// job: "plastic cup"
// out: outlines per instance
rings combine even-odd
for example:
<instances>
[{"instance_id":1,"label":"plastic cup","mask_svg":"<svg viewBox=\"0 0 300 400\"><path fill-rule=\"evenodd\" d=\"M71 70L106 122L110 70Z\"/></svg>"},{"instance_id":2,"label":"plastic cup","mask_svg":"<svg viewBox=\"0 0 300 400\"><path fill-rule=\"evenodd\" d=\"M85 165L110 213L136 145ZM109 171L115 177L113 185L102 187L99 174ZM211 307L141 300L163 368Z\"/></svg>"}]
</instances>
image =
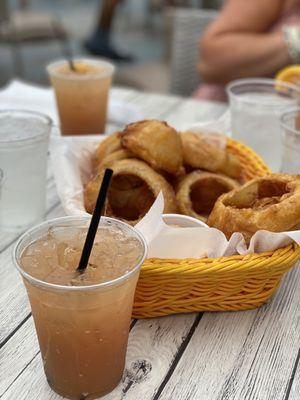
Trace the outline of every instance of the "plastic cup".
<instances>
[{"instance_id":1,"label":"plastic cup","mask_svg":"<svg viewBox=\"0 0 300 400\"><path fill-rule=\"evenodd\" d=\"M286 111L281 117L282 141L283 149L282 154L282 158L281 171L285 173L300 174L300 107Z\"/></svg>"},{"instance_id":2,"label":"plastic cup","mask_svg":"<svg viewBox=\"0 0 300 400\"><path fill-rule=\"evenodd\" d=\"M1 189L3 184L4 178L3 170L1 168L0 170L0 198L1 196Z\"/></svg>"},{"instance_id":3,"label":"plastic cup","mask_svg":"<svg viewBox=\"0 0 300 400\"><path fill-rule=\"evenodd\" d=\"M50 118L44 115L34 112L15 110L2 110L0 113L0 167L3 171L4 178L2 184L0 199L0 229L11 231L25 229L31 225L42 220L45 212L46 189L47 159L48 142L52 124Z\"/></svg>"},{"instance_id":4,"label":"plastic cup","mask_svg":"<svg viewBox=\"0 0 300 400\"><path fill-rule=\"evenodd\" d=\"M207 227L209 226L202 221L201 221L193 217L188 216L179 214L163 214L163 220L166 224L171 226L187 228L192 227Z\"/></svg>"},{"instance_id":5,"label":"plastic cup","mask_svg":"<svg viewBox=\"0 0 300 400\"><path fill-rule=\"evenodd\" d=\"M42 356L46 377L51 388L59 394L71 399L93 399L112 391L118 384L121 379L125 363L125 358L135 290L140 268L146 256L146 244L142 236L132 227L122 222L106 217L101 218L100 225L115 225L127 234L138 239L142 246L140 258L137 263L132 269L116 279L102 283L86 286L67 286L48 283L35 278L23 270L21 262L22 253L27 246L43 236L52 228L63 227L71 230L75 227L89 226L90 217L63 217L42 223L25 233L18 242L14 251L14 262L22 277L28 293Z\"/></svg>"},{"instance_id":6,"label":"plastic cup","mask_svg":"<svg viewBox=\"0 0 300 400\"><path fill-rule=\"evenodd\" d=\"M234 81L227 85L226 89L230 101L231 123L232 137L240 141L253 148L263 159L270 168L276 172L280 169L282 148L280 121L280 116L286 109L299 104L300 98L300 88L294 85L277 81L270 79L263 79L249 78Z\"/></svg>"},{"instance_id":7,"label":"plastic cup","mask_svg":"<svg viewBox=\"0 0 300 400\"><path fill-rule=\"evenodd\" d=\"M115 68L111 63L101 60L85 59L78 59L73 61L77 71L72 71L69 66L69 63L65 60L58 61L50 64L47 69L53 87L55 92L57 106L60 119L61 131L63 135L74 135L95 134L104 133L105 129L109 92L113 75Z\"/></svg>"}]
</instances>

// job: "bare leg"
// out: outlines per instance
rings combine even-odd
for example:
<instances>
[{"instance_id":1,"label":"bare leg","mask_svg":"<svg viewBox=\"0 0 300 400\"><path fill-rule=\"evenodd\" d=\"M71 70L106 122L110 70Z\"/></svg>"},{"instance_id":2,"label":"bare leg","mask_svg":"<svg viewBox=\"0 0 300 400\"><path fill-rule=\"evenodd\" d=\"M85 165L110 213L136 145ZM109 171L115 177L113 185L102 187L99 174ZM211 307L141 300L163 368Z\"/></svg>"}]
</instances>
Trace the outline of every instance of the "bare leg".
<instances>
[{"instance_id":1,"label":"bare leg","mask_svg":"<svg viewBox=\"0 0 300 400\"><path fill-rule=\"evenodd\" d=\"M91 54L100 56L112 59L118 61L130 61L133 59L130 56L121 54L115 49L111 43L110 39L110 35L117 5L124 0L104 0L99 10L98 16L94 33L91 36L85 43L85 47Z\"/></svg>"},{"instance_id":2,"label":"bare leg","mask_svg":"<svg viewBox=\"0 0 300 400\"><path fill-rule=\"evenodd\" d=\"M100 7L98 18L97 27L104 31L109 32L110 32L114 17L115 13L116 6L124 0L104 0L104 1L101 8Z\"/></svg>"}]
</instances>

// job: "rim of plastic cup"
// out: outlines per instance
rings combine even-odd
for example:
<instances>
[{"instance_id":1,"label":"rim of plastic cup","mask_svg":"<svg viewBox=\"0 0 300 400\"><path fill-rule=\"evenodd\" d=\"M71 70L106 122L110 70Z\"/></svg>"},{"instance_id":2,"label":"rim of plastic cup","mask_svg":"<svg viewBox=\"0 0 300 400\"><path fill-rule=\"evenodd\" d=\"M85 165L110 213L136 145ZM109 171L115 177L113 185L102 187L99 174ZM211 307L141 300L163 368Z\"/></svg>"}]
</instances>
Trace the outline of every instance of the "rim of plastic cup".
<instances>
[{"instance_id":1,"label":"rim of plastic cup","mask_svg":"<svg viewBox=\"0 0 300 400\"><path fill-rule=\"evenodd\" d=\"M300 115L300 107L294 107L286 110L280 117L280 123L282 128L290 131L300 136L300 130L298 130L288 125L288 121L287 123L286 119L296 113L299 113Z\"/></svg>"},{"instance_id":2,"label":"rim of plastic cup","mask_svg":"<svg viewBox=\"0 0 300 400\"><path fill-rule=\"evenodd\" d=\"M145 239L142 234L131 226L121 221L108 217L101 216L100 225L102 221L111 221L125 227L135 235L141 241L143 253L140 260L139 260L134 268L118 278L92 285L72 286L50 283L34 277L22 269L19 263L17 255L22 242L30 235L34 234L48 225L50 227L52 223L71 221L88 221L92 218L88 216L66 216L52 219L41 223L26 231L19 239L13 250L13 261L16 268L22 276L32 283L45 288L57 290L74 291L85 291L103 288L116 285L127 279L137 271L145 260L147 252L147 244Z\"/></svg>"},{"instance_id":3,"label":"rim of plastic cup","mask_svg":"<svg viewBox=\"0 0 300 400\"><path fill-rule=\"evenodd\" d=\"M62 59L56 60L47 65L46 69L49 75L52 76L62 78L68 80L74 80L74 77L76 77L76 80L87 80L92 78L95 79L104 78L113 75L116 69L115 65L108 61L104 59L78 57L73 59L73 63L80 62L84 62L89 63L93 65L106 67L106 69L102 71L97 72L93 72L85 74L78 74L74 73L68 74L55 71L56 67L66 64L68 64L68 60Z\"/></svg>"},{"instance_id":4,"label":"rim of plastic cup","mask_svg":"<svg viewBox=\"0 0 300 400\"><path fill-rule=\"evenodd\" d=\"M288 89L300 94L300 87L290 83L279 81L269 78L246 78L242 79L238 79L228 83L225 88L226 92L229 97L232 96L238 97L240 95L237 93L233 93L233 89L240 86L247 85L251 84L272 86L276 93L276 87ZM241 101L245 103L256 104L258 100L246 98L248 99L242 99ZM262 105L268 105L266 102ZM283 94L287 94L285 91Z\"/></svg>"},{"instance_id":5,"label":"rim of plastic cup","mask_svg":"<svg viewBox=\"0 0 300 400\"><path fill-rule=\"evenodd\" d=\"M207 227L209 226L202 221L190 216L179 214L169 213L171 214L163 214L162 217L165 223L168 224L165 220L169 219L171 220L173 219L182 220L190 222L194 225L189 226L192 227Z\"/></svg>"},{"instance_id":6,"label":"rim of plastic cup","mask_svg":"<svg viewBox=\"0 0 300 400\"><path fill-rule=\"evenodd\" d=\"M8 114L16 114L14 115L21 114L19 115L25 114L25 117L28 116L34 117L39 119L46 123L44 124L49 127L49 131L46 133L38 133L34 134L29 137L19 138L9 138L2 139L0 135L0 144L9 143L30 142L36 140L34 139L40 138L45 136L49 136L50 130L53 125L53 122L51 118L45 114L38 112L29 110L17 109L3 109L1 110L0 111L0 119L3 115Z\"/></svg>"}]
</instances>

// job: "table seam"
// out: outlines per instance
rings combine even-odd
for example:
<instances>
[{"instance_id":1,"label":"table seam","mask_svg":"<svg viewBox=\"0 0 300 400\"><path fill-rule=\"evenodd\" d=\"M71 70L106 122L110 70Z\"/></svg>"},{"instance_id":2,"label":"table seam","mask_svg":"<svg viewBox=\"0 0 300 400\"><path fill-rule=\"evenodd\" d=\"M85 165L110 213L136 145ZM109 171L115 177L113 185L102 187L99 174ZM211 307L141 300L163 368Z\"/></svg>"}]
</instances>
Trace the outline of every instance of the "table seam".
<instances>
[{"instance_id":1,"label":"table seam","mask_svg":"<svg viewBox=\"0 0 300 400\"><path fill-rule=\"evenodd\" d=\"M183 340L178 349L175 355L165 376L163 380L159 386L152 399L153 400L159 400L162 393L164 389L168 382L171 378L181 358L189 344L193 336L195 331L198 326L200 321L205 313L198 313L189 331Z\"/></svg>"}]
</instances>

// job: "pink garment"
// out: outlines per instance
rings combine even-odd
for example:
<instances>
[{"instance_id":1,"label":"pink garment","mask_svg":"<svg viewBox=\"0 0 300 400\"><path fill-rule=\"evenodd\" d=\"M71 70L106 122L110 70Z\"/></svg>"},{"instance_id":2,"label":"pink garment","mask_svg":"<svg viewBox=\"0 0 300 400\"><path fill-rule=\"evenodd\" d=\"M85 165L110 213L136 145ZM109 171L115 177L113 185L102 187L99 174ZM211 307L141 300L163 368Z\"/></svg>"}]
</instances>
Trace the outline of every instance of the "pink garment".
<instances>
[{"instance_id":1,"label":"pink garment","mask_svg":"<svg viewBox=\"0 0 300 400\"><path fill-rule=\"evenodd\" d=\"M193 96L195 99L216 101L227 102L227 96L223 85L213 84L209 84L203 83L194 91ZM270 31L277 31L281 29L285 25L300 25L300 5L291 10L285 14L271 27Z\"/></svg>"}]
</instances>

